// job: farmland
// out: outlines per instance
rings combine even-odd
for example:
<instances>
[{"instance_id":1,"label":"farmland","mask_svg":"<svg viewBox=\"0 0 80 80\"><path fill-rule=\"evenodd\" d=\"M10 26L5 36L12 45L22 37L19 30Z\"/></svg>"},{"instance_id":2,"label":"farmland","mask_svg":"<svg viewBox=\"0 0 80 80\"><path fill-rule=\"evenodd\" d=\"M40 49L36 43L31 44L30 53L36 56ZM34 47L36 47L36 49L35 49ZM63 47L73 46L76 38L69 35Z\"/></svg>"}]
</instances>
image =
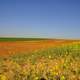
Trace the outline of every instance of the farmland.
<instances>
[{"instance_id":1,"label":"farmland","mask_svg":"<svg viewBox=\"0 0 80 80\"><path fill-rule=\"evenodd\" d=\"M41 49L44 49L49 47L53 47L61 45L68 44L74 42L73 40L61 40L53 39L55 40L50 39L46 39L32 38L27 38L29 39L23 38L0 38L0 55L6 56L4 55L10 55L18 53L20 54L21 53L26 53Z\"/></svg>"},{"instance_id":2,"label":"farmland","mask_svg":"<svg viewBox=\"0 0 80 80\"><path fill-rule=\"evenodd\" d=\"M11 39L7 38L9 39L0 39L0 80L80 80L80 41L78 40L65 40L49 39L26 39Z\"/></svg>"}]
</instances>

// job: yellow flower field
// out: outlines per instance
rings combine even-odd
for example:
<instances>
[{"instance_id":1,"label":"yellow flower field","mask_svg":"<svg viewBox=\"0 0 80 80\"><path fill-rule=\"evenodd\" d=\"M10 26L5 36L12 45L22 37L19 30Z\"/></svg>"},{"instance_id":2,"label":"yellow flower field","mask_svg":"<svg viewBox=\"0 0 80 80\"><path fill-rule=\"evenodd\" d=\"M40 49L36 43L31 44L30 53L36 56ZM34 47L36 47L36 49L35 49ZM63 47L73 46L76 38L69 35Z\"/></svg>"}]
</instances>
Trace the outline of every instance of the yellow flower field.
<instances>
[{"instance_id":1,"label":"yellow flower field","mask_svg":"<svg viewBox=\"0 0 80 80\"><path fill-rule=\"evenodd\" d=\"M37 50L35 53L35 51L29 54L24 54L26 53L20 54L12 55L8 57L4 58L6 57L1 58L3 57L0 58L0 80L80 80L80 44L78 43L72 43L74 44L59 46L61 47L50 48L43 50Z\"/></svg>"}]
</instances>

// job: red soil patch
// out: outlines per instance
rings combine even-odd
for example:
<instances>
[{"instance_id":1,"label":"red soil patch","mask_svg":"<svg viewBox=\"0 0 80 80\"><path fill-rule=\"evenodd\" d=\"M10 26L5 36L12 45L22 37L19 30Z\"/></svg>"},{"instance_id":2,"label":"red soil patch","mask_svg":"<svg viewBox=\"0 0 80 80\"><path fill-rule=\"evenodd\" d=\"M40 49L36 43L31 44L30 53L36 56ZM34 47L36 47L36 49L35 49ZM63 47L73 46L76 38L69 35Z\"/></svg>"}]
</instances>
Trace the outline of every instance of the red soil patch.
<instances>
[{"instance_id":1,"label":"red soil patch","mask_svg":"<svg viewBox=\"0 0 80 80\"><path fill-rule=\"evenodd\" d=\"M44 49L50 47L58 46L64 44L72 43L74 41L71 41L67 40L69 41L65 40L42 40L40 41L22 41L8 42L0 42L0 56L9 55L15 54L18 53L23 53L27 52L25 53L29 52L41 49Z\"/></svg>"}]
</instances>

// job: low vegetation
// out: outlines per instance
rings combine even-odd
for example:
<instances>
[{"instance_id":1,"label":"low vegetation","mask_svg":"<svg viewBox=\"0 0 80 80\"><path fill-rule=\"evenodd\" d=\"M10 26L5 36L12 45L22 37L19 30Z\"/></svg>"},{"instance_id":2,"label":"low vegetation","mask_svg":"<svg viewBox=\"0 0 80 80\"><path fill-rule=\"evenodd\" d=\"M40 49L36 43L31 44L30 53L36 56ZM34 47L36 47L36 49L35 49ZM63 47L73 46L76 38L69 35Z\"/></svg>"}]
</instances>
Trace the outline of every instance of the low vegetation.
<instances>
[{"instance_id":1,"label":"low vegetation","mask_svg":"<svg viewBox=\"0 0 80 80\"><path fill-rule=\"evenodd\" d=\"M3 57L1 57L0 60L0 80L80 80L80 43L78 42L79 43L74 43L69 45L65 45L58 47L53 48L49 48L45 50L37 50L31 53L25 54L26 53L21 54L17 54L7 57L9 58Z\"/></svg>"},{"instance_id":2,"label":"low vegetation","mask_svg":"<svg viewBox=\"0 0 80 80\"><path fill-rule=\"evenodd\" d=\"M2 37L0 37L0 42L3 41L1 42L8 41L8 42L15 41L31 41L42 40L46 40L46 38L15 38L11 37L13 38L7 37L8 38ZM47 40L48 40L48 39L47 38Z\"/></svg>"}]
</instances>

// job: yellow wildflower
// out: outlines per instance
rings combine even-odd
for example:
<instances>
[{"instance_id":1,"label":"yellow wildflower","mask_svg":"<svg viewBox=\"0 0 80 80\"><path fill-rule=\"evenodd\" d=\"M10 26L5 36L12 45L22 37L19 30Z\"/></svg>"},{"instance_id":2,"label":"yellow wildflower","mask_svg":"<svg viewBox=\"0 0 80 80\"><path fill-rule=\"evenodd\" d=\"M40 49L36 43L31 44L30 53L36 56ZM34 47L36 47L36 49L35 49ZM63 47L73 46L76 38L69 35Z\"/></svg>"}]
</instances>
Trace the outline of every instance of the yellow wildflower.
<instances>
[{"instance_id":1,"label":"yellow wildflower","mask_svg":"<svg viewBox=\"0 0 80 80\"><path fill-rule=\"evenodd\" d=\"M40 78L36 77L35 76L35 80L38 80Z\"/></svg>"},{"instance_id":2,"label":"yellow wildflower","mask_svg":"<svg viewBox=\"0 0 80 80\"><path fill-rule=\"evenodd\" d=\"M53 70L59 70L59 65L55 65L53 68Z\"/></svg>"},{"instance_id":3,"label":"yellow wildflower","mask_svg":"<svg viewBox=\"0 0 80 80\"><path fill-rule=\"evenodd\" d=\"M51 59L51 56L49 56L49 59Z\"/></svg>"},{"instance_id":4,"label":"yellow wildflower","mask_svg":"<svg viewBox=\"0 0 80 80\"><path fill-rule=\"evenodd\" d=\"M58 75L58 72L55 72L54 70L53 75Z\"/></svg>"},{"instance_id":5,"label":"yellow wildflower","mask_svg":"<svg viewBox=\"0 0 80 80\"><path fill-rule=\"evenodd\" d=\"M0 80L8 80L6 76L2 74L0 74Z\"/></svg>"},{"instance_id":6,"label":"yellow wildflower","mask_svg":"<svg viewBox=\"0 0 80 80\"><path fill-rule=\"evenodd\" d=\"M62 75L60 80L65 80L65 77L63 76Z\"/></svg>"}]
</instances>

